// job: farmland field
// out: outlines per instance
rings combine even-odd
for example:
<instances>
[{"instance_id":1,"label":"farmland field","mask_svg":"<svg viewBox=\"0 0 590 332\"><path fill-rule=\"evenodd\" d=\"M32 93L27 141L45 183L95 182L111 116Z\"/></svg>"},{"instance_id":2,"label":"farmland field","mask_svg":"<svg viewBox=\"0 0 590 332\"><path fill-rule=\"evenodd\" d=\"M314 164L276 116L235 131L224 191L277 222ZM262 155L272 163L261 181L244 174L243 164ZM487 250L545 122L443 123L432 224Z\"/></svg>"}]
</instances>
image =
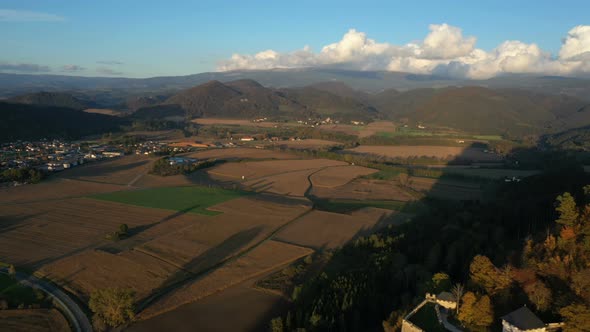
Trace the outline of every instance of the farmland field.
<instances>
[{"instance_id":1,"label":"farmland field","mask_svg":"<svg viewBox=\"0 0 590 332\"><path fill-rule=\"evenodd\" d=\"M386 157L395 158L422 157L422 156L446 159L458 158L475 161L500 161L501 157L495 154L485 153L482 149L467 147L430 146L359 146L355 148L349 149L347 151L364 154L371 154Z\"/></svg>"},{"instance_id":2,"label":"farmland field","mask_svg":"<svg viewBox=\"0 0 590 332\"><path fill-rule=\"evenodd\" d=\"M322 211L314 211L297 220L278 233L276 239L287 242L316 249L325 248L332 249L341 246L355 237L364 235L393 223L395 219L391 217L392 211L382 209L370 208L367 208L355 211L349 215Z\"/></svg>"},{"instance_id":3,"label":"farmland field","mask_svg":"<svg viewBox=\"0 0 590 332\"><path fill-rule=\"evenodd\" d=\"M216 215L218 212L207 209L216 204L239 197L246 194L238 191L233 191L216 188L209 188L196 186L190 187L170 187L128 191L122 191L91 196L96 199L146 207L210 215Z\"/></svg>"},{"instance_id":4,"label":"farmland field","mask_svg":"<svg viewBox=\"0 0 590 332\"><path fill-rule=\"evenodd\" d=\"M330 188L344 185L358 177L371 174L377 172L377 170L358 166L350 166L338 166L326 168L314 173L310 178L314 187L326 187Z\"/></svg>"},{"instance_id":5,"label":"farmland field","mask_svg":"<svg viewBox=\"0 0 590 332\"><path fill-rule=\"evenodd\" d=\"M281 296L253 288L251 283L247 281L241 284L233 286L222 292L216 293L197 301L183 305L172 311L164 313L155 317L135 323L127 331L132 332L154 332L167 331L190 332L195 331L195 327L199 327L199 331L207 332L230 331L234 330L239 326L242 331L261 331L267 328L269 320L282 314L289 305L288 300Z\"/></svg>"},{"instance_id":6,"label":"farmland field","mask_svg":"<svg viewBox=\"0 0 590 332\"><path fill-rule=\"evenodd\" d=\"M323 168L324 167L340 165L346 165L346 163L338 161L323 159L314 159L312 160L288 160L266 161L253 162L227 163L217 166L207 171L214 178L218 178L222 180L237 179L242 179L242 175L246 181L273 175L283 174L289 172Z\"/></svg>"},{"instance_id":7,"label":"farmland field","mask_svg":"<svg viewBox=\"0 0 590 332\"><path fill-rule=\"evenodd\" d=\"M294 149L304 150L309 149L316 149L325 148L333 146L338 146L342 143L332 141L317 139L302 139L304 140L285 141L273 142L272 145L289 148Z\"/></svg>"},{"instance_id":8,"label":"farmland field","mask_svg":"<svg viewBox=\"0 0 590 332\"><path fill-rule=\"evenodd\" d=\"M328 187L320 187L314 186L310 193L314 196L322 199L359 200L384 200L407 201L414 200L415 198L409 191L390 181L366 179L359 178L340 186L330 188Z\"/></svg>"},{"instance_id":9,"label":"farmland field","mask_svg":"<svg viewBox=\"0 0 590 332\"><path fill-rule=\"evenodd\" d=\"M238 284L255 276L262 275L296 260L310 254L312 250L305 248L275 241L267 241L257 247L247 254L223 266L204 276L186 284L170 292L142 312L141 317L143 319L154 316L173 309L181 305L192 302L221 291L231 286Z\"/></svg>"},{"instance_id":10,"label":"farmland field","mask_svg":"<svg viewBox=\"0 0 590 332\"><path fill-rule=\"evenodd\" d=\"M64 332L71 331L67 321L59 311L55 309L23 309L21 310L0 310L0 331L21 332Z\"/></svg>"},{"instance_id":11,"label":"farmland field","mask_svg":"<svg viewBox=\"0 0 590 332\"><path fill-rule=\"evenodd\" d=\"M313 169L308 170L294 171L257 178L249 181L243 182L245 188L259 192L266 192L289 196L304 196L310 185L308 178L317 170Z\"/></svg>"},{"instance_id":12,"label":"farmland field","mask_svg":"<svg viewBox=\"0 0 590 332\"><path fill-rule=\"evenodd\" d=\"M541 171L537 170L516 170L512 169L492 168L487 169L485 168L468 168L450 167L446 167L441 169L444 173L449 174L453 174L462 175L470 177L477 177L491 179L501 179L505 177L526 177L541 173Z\"/></svg>"},{"instance_id":13,"label":"farmland field","mask_svg":"<svg viewBox=\"0 0 590 332\"><path fill-rule=\"evenodd\" d=\"M70 198L83 197L92 194L117 191L127 189L124 185L110 184L91 182L87 181L61 178L55 177L31 186L23 186L7 188L0 188L0 204L9 204L32 202L52 200L60 200Z\"/></svg>"},{"instance_id":14,"label":"farmland field","mask_svg":"<svg viewBox=\"0 0 590 332\"><path fill-rule=\"evenodd\" d=\"M147 173L155 158L131 156L86 165L54 175L40 184L0 189L0 260L31 270L57 284L85 303L93 290L109 287L120 287L134 289L140 309L138 319L149 319L185 304L180 310L197 310L194 322L208 322L207 309L201 304L227 299L225 290L280 269L318 249L332 250L360 236L365 236L384 227L407 221L413 212L406 208L430 191L453 197L470 197L481 190L478 186L465 186L461 181L449 182L420 178L409 178L404 184L395 176L384 179L369 178L379 170L330 159L306 159L284 152L239 147L228 149L210 149L185 154L200 159L224 159L225 163L184 175L161 177ZM279 303L275 296L240 285L238 302L264 298L267 304L251 310L254 317L243 317L243 324L259 324L274 303ZM118 230L121 223L129 226L128 236L115 240L105 236ZM175 318L176 311L168 314Z\"/></svg>"},{"instance_id":15,"label":"farmland field","mask_svg":"<svg viewBox=\"0 0 590 332\"><path fill-rule=\"evenodd\" d=\"M175 266L166 263L138 251L128 251L118 254L113 254L99 250L87 250L78 254L67 257L45 266L38 271L41 275L60 284L70 292L87 301L92 291L112 287L130 288L134 290L138 299L148 296L154 289L178 279L186 277L186 273L178 270Z\"/></svg>"},{"instance_id":16,"label":"farmland field","mask_svg":"<svg viewBox=\"0 0 590 332\"><path fill-rule=\"evenodd\" d=\"M157 159L148 157L141 155L133 155L95 162L81 167L77 167L57 175L60 178L82 180L90 182L124 185L131 185L141 176L148 172L152 164Z\"/></svg>"},{"instance_id":17,"label":"farmland field","mask_svg":"<svg viewBox=\"0 0 590 332\"><path fill-rule=\"evenodd\" d=\"M192 224L154 239L134 248L182 269L196 273L200 272L214 265L220 261L233 256L268 237L274 230L308 211L310 207L306 201L300 200L288 200L276 201L273 197L259 196L245 197L226 202L215 207L224 213L217 216L206 218L196 221Z\"/></svg>"},{"instance_id":18,"label":"farmland field","mask_svg":"<svg viewBox=\"0 0 590 332\"><path fill-rule=\"evenodd\" d=\"M187 157L203 159L210 159L214 158L227 160L238 159L293 159L297 158L294 155L286 153L263 149L247 148L218 148L214 149L209 149L190 153L186 155Z\"/></svg>"},{"instance_id":19,"label":"farmland field","mask_svg":"<svg viewBox=\"0 0 590 332\"><path fill-rule=\"evenodd\" d=\"M41 202L3 205L0 212L0 261L9 262L19 266L26 266L30 268L38 267L80 251L98 246L105 243L105 234L117 230L120 224L126 223L131 231L145 233L148 226L163 222L178 227L200 216L196 214L179 215L175 212L158 209L152 209L106 201L84 198L73 198L62 200L53 200ZM158 228L152 227L149 231Z\"/></svg>"}]
</instances>

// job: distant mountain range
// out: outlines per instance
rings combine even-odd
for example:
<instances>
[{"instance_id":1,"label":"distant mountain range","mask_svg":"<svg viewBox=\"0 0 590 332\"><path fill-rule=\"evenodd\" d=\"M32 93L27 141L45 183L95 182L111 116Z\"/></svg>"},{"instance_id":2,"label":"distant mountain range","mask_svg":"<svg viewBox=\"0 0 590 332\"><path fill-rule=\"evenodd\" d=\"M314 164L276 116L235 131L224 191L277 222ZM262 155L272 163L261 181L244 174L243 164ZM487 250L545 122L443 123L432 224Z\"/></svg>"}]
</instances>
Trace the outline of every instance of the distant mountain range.
<instances>
[{"instance_id":1,"label":"distant mountain range","mask_svg":"<svg viewBox=\"0 0 590 332\"><path fill-rule=\"evenodd\" d=\"M433 87L410 89L385 89L375 93L360 90L340 81L314 82L305 86L283 87L266 86L252 79L239 79L225 82L213 80L185 89L176 89L143 94L124 89L114 90L110 93L103 91L45 92L31 93L10 98L8 102L41 106L83 110L87 108L100 108L97 98L100 94L108 95L111 101L118 100L110 114L127 115L132 120L170 120L175 121L203 117L218 117L252 119L260 117L283 119L331 118L346 123L353 120L368 122L379 119L387 119L408 124L414 126L420 124L430 127L447 128L477 134L490 134L517 137L524 135L554 133L574 128L590 125L590 101L565 93L544 93L542 83L533 89L513 88L490 88L477 85ZM416 84L439 82L438 78L405 74L336 71L332 73L328 71L321 75L349 75L354 82L376 80L380 77L381 82L394 82L393 77L403 77L407 81L415 80ZM539 82L557 82L553 86L565 88L577 81L581 90L588 82L583 80L550 78L534 78ZM251 73L265 77L267 81L279 79L281 71L257 71ZM296 78L306 73L316 78L320 77L319 71L285 71ZM227 78L230 73L217 73ZM114 93L122 98L113 98ZM155 79L146 79L153 83Z\"/></svg>"},{"instance_id":2,"label":"distant mountain range","mask_svg":"<svg viewBox=\"0 0 590 332\"><path fill-rule=\"evenodd\" d=\"M438 88L450 86L478 86L490 88L519 88L547 94L566 94L590 101L590 79L584 79L548 76L514 75L506 75L484 80L461 80L432 75L421 75L398 72L376 71L356 71L321 68L310 68L306 69L283 69L248 71L211 72L184 76L156 77L142 79L40 75L0 74L0 96L5 98L27 93L43 91L59 92L70 91L83 91L94 98L98 102L121 102L131 95L150 95L169 94L214 80L226 82L244 79L252 79L267 87L278 88L286 88L301 87L324 82L341 82L355 90L374 93L390 89L404 91L420 88ZM333 86L330 92L338 94Z\"/></svg>"},{"instance_id":3,"label":"distant mountain range","mask_svg":"<svg viewBox=\"0 0 590 332\"><path fill-rule=\"evenodd\" d=\"M269 117L297 119L330 117L347 123L352 120L367 121L378 119L388 119L413 125L422 124L428 126L442 127L474 133L516 135L535 134L558 131L590 124L590 103L577 98L564 95L550 95L518 89L491 89L480 87L449 87L437 89L416 89L402 92L390 89L376 94L370 94L357 91L341 83L316 84L300 88L271 89L263 86L252 80L239 80L226 83L212 81L174 94L159 104L137 110L134 117L156 119L176 116L184 118L207 117L243 118Z\"/></svg>"}]
</instances>

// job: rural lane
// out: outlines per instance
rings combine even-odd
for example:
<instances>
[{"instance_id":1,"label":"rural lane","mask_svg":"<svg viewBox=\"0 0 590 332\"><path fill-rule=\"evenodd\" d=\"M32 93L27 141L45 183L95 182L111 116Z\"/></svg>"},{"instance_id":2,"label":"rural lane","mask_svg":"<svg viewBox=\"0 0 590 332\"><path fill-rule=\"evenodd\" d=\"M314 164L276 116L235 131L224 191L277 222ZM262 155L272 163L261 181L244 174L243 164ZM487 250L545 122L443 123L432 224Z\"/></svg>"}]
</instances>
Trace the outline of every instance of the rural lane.
<instances>
[{"instance_id":1,"label":"rural lane","mask_svg":"<svg viewBox=\"0 0 590 332\"><path fill-rule=\"evenodd\" d=\"M75 301L70 298L67 294L55 286L36 277L20 272L16 272L16 280L23 285L41 290L49 295L62 309L64 314L65 314L72 325L75 332L92 332L92 326L84 312ZM0 268L0 273L8 274L7 268Z\"/></svg>"}]
</instances>

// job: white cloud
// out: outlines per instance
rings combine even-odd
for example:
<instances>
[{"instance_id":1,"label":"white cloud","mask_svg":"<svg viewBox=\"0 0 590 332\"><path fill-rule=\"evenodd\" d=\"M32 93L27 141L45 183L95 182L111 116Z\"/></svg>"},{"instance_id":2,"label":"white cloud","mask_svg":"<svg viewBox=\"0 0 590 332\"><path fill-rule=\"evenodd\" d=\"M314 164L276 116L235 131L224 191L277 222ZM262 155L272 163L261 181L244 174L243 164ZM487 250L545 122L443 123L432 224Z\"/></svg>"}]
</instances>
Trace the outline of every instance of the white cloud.
<instances>
[{"instance_id":1,"label":"white cloud","mask_svg":"<svg viewBox=\"0 0 590 332\"><path fill-rule=\"evenodd\" d=\"M580 26L575 27L569 31L567 36L565 39L562 47L559 54L560 58L574 61L583 59L587 60L590 59L590 26Z\"/></svg>"},{"instance_id":2,"label":"white cloud","mask_svg":"<svg viewBox=\"0 0 590 332\"><path fill-rule=\"evenodd\" d=\"M308 47L292 52L284 53L268 50L252 55L244 54L235 54L229 59L219 63L218 69L222 71L248 69L294 68L324 66L361 70L380 70L399 71L424 74L435 74L461 78L484 79L505 73L528 73L554 75L581 75L590 74L590 26L577 26L570 30L564 41L558 57L553 57L550 53L542 51L535 43L529 44L518 41L505 41L491 51L486 51L476 48L476 38L472 36L464 37L461 29L447 24L434 24L429 26L430 33L423 40L401 45L381 43L367 37L365 33L352 29L345 33L340 41L326 45L318 52L314 52Z\"/></svg>"},{"instance_id":3,"label":"white cloud","mask_svg":"<svg viewBox=\"0 0 590 332\"><path fill-rule=\"evenodd\" d=\"M430 59L451 59L467 55L473 51L476 41L475 37L464 38L461 29L445 24L438 25L432 24L429 28L431 32L426 37L420 50L421 52L420 57Z\"/></svg>"},{"instance_id":4,"label":"white cloud","mask_svg":"<svg viewBox=\"0 0 590 332\"><path fill-rule=\"evenodd\" d=\"M0 9L0 22L60 22L66 20L62 17L57 15L47 13L30 11L20 10L4 9Z\"/></svg>"}]
</instances>

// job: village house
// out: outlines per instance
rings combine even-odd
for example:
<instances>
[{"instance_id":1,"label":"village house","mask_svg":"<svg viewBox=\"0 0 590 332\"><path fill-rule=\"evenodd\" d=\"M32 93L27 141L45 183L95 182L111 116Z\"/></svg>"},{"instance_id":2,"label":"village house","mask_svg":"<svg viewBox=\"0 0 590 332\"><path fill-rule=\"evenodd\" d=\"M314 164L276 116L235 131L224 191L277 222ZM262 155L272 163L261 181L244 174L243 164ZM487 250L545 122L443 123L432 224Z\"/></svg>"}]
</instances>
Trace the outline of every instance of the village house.
<instances>
[{"instance_id":1,"label":"village house","mask_svg":"<svg viewBox=\"0 0 590 332\"><path fill-rule=\"evenodd\" d=\"M548 331L545 324L529 309L525 306L524 306L502 317L502 332L543 332Z\"/></svg>"},{"instance_id":2,"label":"village house","mask_svg":"<svg viewBox=\"0 0 590 332\"><path fill-rule=\"evenodd\" d=\"M436 303L443 307L447 309L453 310L457 308L457 303L455 297L449 292L442 292L436 296Z\"/></svg>"}]
</instances>

